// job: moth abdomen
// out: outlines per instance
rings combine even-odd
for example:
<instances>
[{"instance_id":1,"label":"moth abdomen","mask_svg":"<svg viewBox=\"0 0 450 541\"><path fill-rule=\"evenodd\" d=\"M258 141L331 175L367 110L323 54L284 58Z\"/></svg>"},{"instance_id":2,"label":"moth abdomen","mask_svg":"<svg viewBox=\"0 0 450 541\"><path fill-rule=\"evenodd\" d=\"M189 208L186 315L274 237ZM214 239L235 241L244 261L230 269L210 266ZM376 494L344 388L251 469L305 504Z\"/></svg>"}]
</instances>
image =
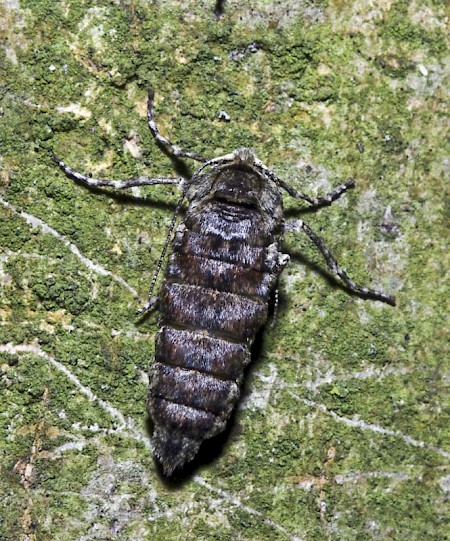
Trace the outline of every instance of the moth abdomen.
<instances>
[{"instance_id":1,"label":"moth abdomen","mask_svg":"<svg viewBox=\"0 0 450 541\"><path fill-rule=\"evenodd\" d=\"M198 286L169 282L164 282L160 294L160 309L163 322L177 326L199 329L203 329L213 335L237 341L252 341L257 332L266 321L268 313L268 305L236 294L222 292Z\"/></svg>"},{"instance_id":2,"label":"moth abdomen","mask_svg":"<svg viewBox=\"0 0 450 541\"><path fill-rule=\"evenodd\" d=\"M195 370L172 366L161 363L155 363L152 370L152 376L151 391L153 396L160 397L173 402L218 415L222 415L228 411L230 404L234 404L239 396L239 387L234 381L216 378L216 376Z\"/></svg>"},{"instance_id":3,"label":"moth abdomen","mask_svg":"<svg viewBox=\"0 0 450 541\"><path fill-rule=\"evenodd\" d=\"M211 258L200 256L180 253L176 253L171 256L167 271L167 277L173 280L192 285L202 286L224 292L233 293L257 299L267 299L274 285L275 277L273 273L257 270L253 268Z\"/></svg>"},{"instance_id":4,"label":"moth abdomen","mask_svg":"<svg viewBox=\"0 0 450 541\"><path fill-rule=\"evenodd\" d=\"M168 326L163 326L156 337L156 349L155 362L166 363L171 366L178 366L184 368L198 370L222 379L227 379L239 383L242 379L244 368L250 361L250 351L246 345L207 335L204 331L195 331L184 329L178 329Z\"/></svg>"}]
</instances>

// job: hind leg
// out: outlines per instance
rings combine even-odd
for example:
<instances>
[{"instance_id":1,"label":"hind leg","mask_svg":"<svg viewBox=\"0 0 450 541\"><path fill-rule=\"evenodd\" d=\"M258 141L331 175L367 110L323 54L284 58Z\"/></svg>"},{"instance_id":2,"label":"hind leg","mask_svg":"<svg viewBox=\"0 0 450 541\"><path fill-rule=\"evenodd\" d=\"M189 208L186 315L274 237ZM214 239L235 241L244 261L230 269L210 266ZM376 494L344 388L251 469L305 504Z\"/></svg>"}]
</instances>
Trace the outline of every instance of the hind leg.
<instances>
[{"instance_id":1,"label":"hind leg","mask_svg":"<svg viewBox=\"0 0 450 541\"><path fill-rule=\"evenodd\" d=\"M327 263L328 267L333 274L337 275L346 286L351 291L362 297L374 299L395 306L395 297L391 296L379 291L367 288L363 286L356 284L338 264L336 260L332 255L329 249L318 235L317 235L301 220L286 223L285 230L286 232L293 231L303 231L316 246L319 250Z\"/></svg>"}]
</instances>

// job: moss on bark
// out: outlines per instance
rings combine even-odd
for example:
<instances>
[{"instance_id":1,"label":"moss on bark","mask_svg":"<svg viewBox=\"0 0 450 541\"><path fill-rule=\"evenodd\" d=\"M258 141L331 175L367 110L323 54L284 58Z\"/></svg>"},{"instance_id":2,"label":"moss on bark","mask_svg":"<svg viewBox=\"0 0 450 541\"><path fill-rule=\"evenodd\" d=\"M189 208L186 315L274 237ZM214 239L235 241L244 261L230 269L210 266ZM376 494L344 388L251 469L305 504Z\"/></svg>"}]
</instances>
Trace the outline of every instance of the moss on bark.
<instances>
[{"instance_id":1,"label":"moss on bark","mask_svg":"<svg viewBox=\"0 0 450 541\"><path fill-rule=\"evenodd\" d=\"M446 507L450 483L446 369L448 365L448 324L445 317L448 222L448 149L445 145L448 45L444 2L276 2L272 1L226 2L224 14L217 20L212 2L61 2L16 0L4 4L0 16L3 37L0 124L0 286L0 346L2 385L0 440L0 538L7 540L140 539L193 540L256 539L353 540L446 540ZM59 174L49 156L52 149L76 169L116 179L140 175L177 176L172 164L155 145L146 127L145 104L148 87L156 88L156 113L161 132L182 146L211 157L248 145L282 177L313 196L352 176L358 186L337 204L314 214L298 213L299 204L285 197L287 217L302 216L322 236L355 281L396 294L397 308L352 297L327 278L322 260L304 237L289 234L285 243L292 260L282 279L279 317L274 327L266 331L258 361L251 367L242 402L224 448L175 489L163 483L154 467L145 419L146 372L152 357L157 317L137 320L133 313L145 297L178 198L170 186L141 189L147 200L139 204L137 195L85 189ZM229 114L230 122L220 121L220 110Z\"/></svg>"}]
</instances>

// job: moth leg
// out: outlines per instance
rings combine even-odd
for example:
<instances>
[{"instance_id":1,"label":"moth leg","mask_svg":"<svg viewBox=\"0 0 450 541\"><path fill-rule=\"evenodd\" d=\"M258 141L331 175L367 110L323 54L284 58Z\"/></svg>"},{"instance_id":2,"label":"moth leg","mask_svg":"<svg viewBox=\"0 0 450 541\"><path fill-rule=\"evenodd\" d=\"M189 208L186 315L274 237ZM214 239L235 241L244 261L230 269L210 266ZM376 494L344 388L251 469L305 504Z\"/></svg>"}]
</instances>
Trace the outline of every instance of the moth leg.
<instances>
[{"instance_id":1,"label":"moth leg","mask_svg":"<svg viewBox=\"0 0 450 541\"><path fill-rule=\"evenodd\" d=\"M275 323L277 319L278 312L279 298L279 289L277 286L273 291L270 301L270 306L272 310L270 325L271 328L274 327Z\"/></svg>"},{"instance_id":2,"label":"moth leg","mask_svg":"<svg viewBox=\"0 0 450 541\"><path fill-rule=\"evenodd\" d=\"M276 184L294 198L301 199L309 203L313 207L321 207L327 205L329 205L337 199L350 188L354 187L355 183L353 179L350 179L344 183L341 184L335 188L328 194L319 198L312 197L297 191L289 184L278 177L268 168L260 160L256 159L255 164L262 172Z\"/></svg>"},{"instance_id":3,"label":"moth leg","mask_svg":"<svg viewBox=\"0 0 450 541\"><path fill-rule=\"evenodd\" d=\"M354 187L355 183L353 179L350 179L334 188L331 192L322 197L316 198L311 197L296 190L290 185L280 179L279 182L279 186L285 190L290 195L295 198L304 200L312 206L309 208L316 207L320 207L324 206L329 205L335 201L339 198L349 189Z\"/></svg>"},{"instance_id":4,"label":"moth leg","mask_svg":"<svg viewBox=\"0 0 450 541\"><path fill-rule=\"evenodd\" d=\"M288 222L285 227L285 231L303 231L316 246L319 250L327 263L330 270L341 279L343 283L347 286L349 290L363 297L372 298L391 305L395 306L395 297L391 296L379 291L367 288L363 286L356 284L338 264L335 258L331 255L330 251L321 238L314 233L302 220L297 220L294 222Z\"/></svg>"},{"instance_id":5,"label":"moth leg","mask_svg":"<svg viewBox=\"0 0 450 541\"><path fill-rule=\"evenodd\" d=\"M108 187L112 187L116 189L125 189L137 186L164 184L175 184L179 185L183 183L185 179L179 178L160 178L140 177L124 180L116 181L112 180L96 179L77 172L65 164L57 155L53 154L53 160L62 170L67 176L74 179L82 182L90 186L99 187L107 186Z\"/></svg>"},{"instance_id":6,"label":"moth leg","mask_svg":"<svg viewBox=\"0 0 450 541\"><path fill-rule=\"evenodd\" d=\"M148 96L147 107L147 111L148 125L151 132L156 141L167 150L168 153L173 156L179 158L189 158L201 162L206 162L208 159L195 152L184 150L171 142L160 134L154 119L154 113L153 109L154 99L154 90L150 89Z\"/></svg>"}]
</instances>

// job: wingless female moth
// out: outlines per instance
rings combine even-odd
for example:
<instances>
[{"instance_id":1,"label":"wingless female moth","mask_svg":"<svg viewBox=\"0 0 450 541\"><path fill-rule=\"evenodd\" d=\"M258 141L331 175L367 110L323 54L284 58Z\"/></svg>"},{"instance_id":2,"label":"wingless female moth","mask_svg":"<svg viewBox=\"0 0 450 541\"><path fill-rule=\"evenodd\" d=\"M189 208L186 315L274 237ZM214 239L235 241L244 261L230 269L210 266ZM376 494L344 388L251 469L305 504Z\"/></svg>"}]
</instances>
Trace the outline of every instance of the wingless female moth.
<instances>
[{"instance_id":1,"label":"wingless female moth","mask_svg":"<svg viewBox=\"0 0 450 541\"><path fill-rule=\"evenodd\" d=\"M154 120L153 106L154 94L151 90L148 99L148 124L154 138L172 157L194 159L202 164L189 179L141 177L118 181L95 179L76 172L54 154L54 160L66 175L90 186L123 189L145 185L176 184L181 192L161 255L150 286L148 301L138 313L142 313L158 305L160 313L160 328L156 337L156 356L151 370L147 409L154 422L153 442L154 453L166 476L171 476L175 470L194 458L202 442L223 431L240 394L240 386L245 368L250 360L250 349L257 333L267 321L270 302L277 302L277 281L290 257L280 251L284 231L297 231L305 233L322 254L331 272L340 278L349 291L360 296L395 305L395 297L355 284L338 264L322 240L301 220L284 223L281 190L313 207L329 205L355 184L351 179L321 198L314 198L297 191L264 165L250 148L239 148L223 156L207 159L194 152L186 151L173 144L160 134ZM153 291L172 237L171 252L159 294L153 297ZM188 203L184 219L176 228L176 218L185 199Z\"/></svg>"}]
</instances>

